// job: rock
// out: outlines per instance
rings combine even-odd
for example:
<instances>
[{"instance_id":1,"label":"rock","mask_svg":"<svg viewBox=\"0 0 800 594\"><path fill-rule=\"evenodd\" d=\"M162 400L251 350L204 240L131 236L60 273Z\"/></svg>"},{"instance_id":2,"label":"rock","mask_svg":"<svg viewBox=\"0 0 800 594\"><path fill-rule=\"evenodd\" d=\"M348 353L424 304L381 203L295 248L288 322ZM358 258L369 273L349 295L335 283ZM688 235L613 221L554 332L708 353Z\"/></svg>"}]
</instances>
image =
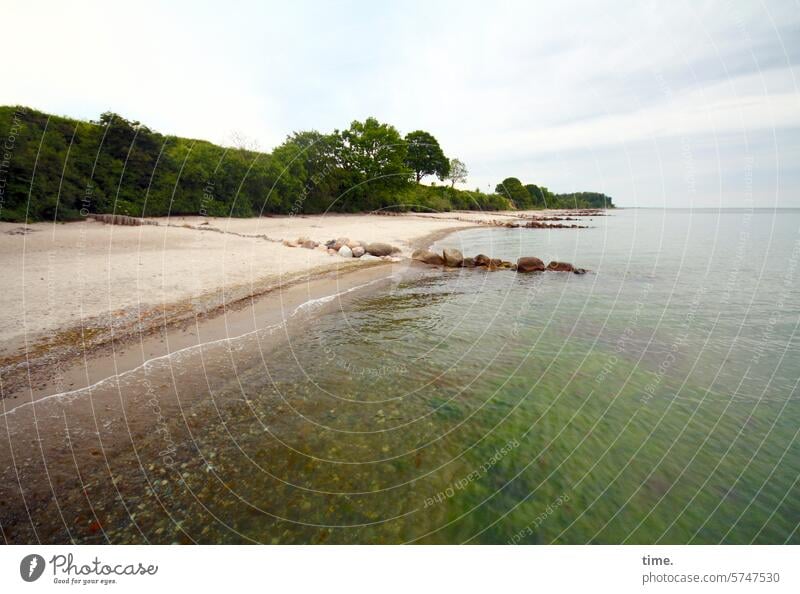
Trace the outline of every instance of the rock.
<instances>
[{"instance_id":1,"label":"rock","mask_svg":"<svg viewBox=\"0 0 800 594\"><path fill-rule=\"evenodd\" d=\"M581 274L586 274L586 269L580 268L574 268L573 271L574 274L583 275Z\"/></svg>"},{"instance_id":2,"label":"rock","mask_svg":"<svg viewBox=\"0 0 800 594\"><path fill-rule=\"evenodd\" d=\"M380 261L381 259L380 257L374 256L368 253L359 258L363 261Z\"/></svg>"},{"instance_id":3,"label":"rock","mask_svg":"<svg viewBox=\"0 0 800 594\"><path fill-rule=\"evenodd\" d=\"M476 266L475 259L470 257L464 258L464 259L462 263L462 267L467 268L473 268Z\"/></svg>"},{"instance_id":4,"label":"rock","mask_svg":"<svg viewBox=\"0 0 800 594\"><path fill-rule=\"evenodd\" d=\"M353 257L353 253L351 249L346 245L342 245L338 251L338 254L342 257L347 258L351 258Z\"/></svg>"},{"instance_id":5,"label":"rock","mask_svg":"<svg viewBox=\"0 0 800 594\"><path fill-rule=\"evenodd\" d=\"M341 247L346 246L349 240L350 239L345 237L341 237L337 239L336 239L333 245L333 249L337 250L338 251Z\"/></svg>"},{"instance_id":6,"label":"rock","mask_svg":"<svg viewBox=\"0 0 800 594\"><path fill-rule=\"evenodd\" d=\"M352 253L353 257L357 258L361 258L366 252L366 251L363 246L357 245L356 246L352 248Z\"/></svg>"},{"instance_id":7,"label":"rock","mask_svg":"<svg viewBox=\"0 0 800 594\"><path fill-rule=\"evenodd\" d=\"M337 254L337 251L331 248L328 248L327 251L328 254L331 255Z\"/></svg>"},{"instance_id":8,"label":"rock","mask_svg":"<svg viewBox=\"0 0 800 594\"><path fill-rule=\"evenodd\" d=\"M298 247L298 245L296 241L292 240L283 240L283 245L287 247Z\"/></svg>"},{"instance_id":9,"label":"rock","mask_svg":"<svg viewBox=\"0 0 800 594\"><path fill-rule=\"evenodd\" d=\"M318 245L318 243L309 239L307 239L301 243L301 247L308 249L315 249Z\"/></svg>"},{"instance_id":10,"label":"rock","mask_svg":"<svg viewBox=\"0 0 800 594\"><path fill-rule=\"evenodd\" d=\"M366 251L370 254L376 256L388 256L395 252L400 250L388 244L384 243L371 243L366 246Z\"/></svg>"},{"instance_id":11,"label":"rock","mask_svg":"<svg viewBox=\"0 0 800 594\"><path fill-rule=\"evenodd\" d=\"M346 245L351 248L351 250L356 248L357 247L362 247L364 246L363 242L355 240L349 239L348 239L345 245Z\"/></svg>"},{"instance_id":12,"label":"rock","mask_svg":"<svg viewBox=\"0 0 800 594\"><path fill-rule=\"evenodd\" d=\"M492 258L490 261L490 267L498 268L502 268L503 261L500 259Z\"/></svg>"},{"instance_id":13,"label":"rock","mask_svg":"<svg viewBox=\"0 0 800 594\"><path fill-rule=\"evenodd\" d=\"M490 258L484 254L480 254L475 257L475 265L478 266L489 266L490 262Z\"/></svg>"},{"instance_id":14,"label":"rock","mask_svg":"<svg viewBox=\"0 0 800 594\"><path fill-rule=\"evenodd\" d=\"M501 261L501 262L498 267L502 269L510 269L514 268L514 264L510 262L506 261Z\"/></svg>"},{"instance_id":15,"label":"rock","mask_svg":"<svg viewBox=\"0 0 800 594\"><path fill-rule=\"evenodd\" d=\"M571 263L552 261L547 265L547 270L551 271L564 272L571 272L575 269Z\"/></svg>"},{"instance_id":16,"label":"rock","mask_svg":"<svg viewBox=\"0 0 800 594\"><path fill-rule=\"evenodd\" d=\"M517 271L523 273L545 271L545 265L539 258L533 257L520 257L517 262Z\"/></svg>"},{"instance_id":17,"label":"rock","mask_svg":"<svg viewBox=\"0 0 800 594\"><path fill-rule=\"evenodd\" d=\"M326 248L333 248L336 242L336 240L335 239L331 239L326 242L325 245Z\"/></svg>"},{"instance_id":18,"label":"rock","mask_svg":"<svg viewBox=\"0 0 800 594\"><path fill-rule=\"evenodd\" d=\"M412 257L413 260L419 261L429 265L443 265L444 263L443 257L436 253L426 249L418 249L413 252Z\"/></svg>"},{"instance_id":19,"label":"rock","mask_svg":"<svg viewBox=\"0 0 800 594\"><path fill-rule=\"evenodd\" d=\"M443 257L445 265L449 267L461 267L463 260L463 255L461 251L456 249L448 248L443 250Z\"/></svg>"}]
</instances>

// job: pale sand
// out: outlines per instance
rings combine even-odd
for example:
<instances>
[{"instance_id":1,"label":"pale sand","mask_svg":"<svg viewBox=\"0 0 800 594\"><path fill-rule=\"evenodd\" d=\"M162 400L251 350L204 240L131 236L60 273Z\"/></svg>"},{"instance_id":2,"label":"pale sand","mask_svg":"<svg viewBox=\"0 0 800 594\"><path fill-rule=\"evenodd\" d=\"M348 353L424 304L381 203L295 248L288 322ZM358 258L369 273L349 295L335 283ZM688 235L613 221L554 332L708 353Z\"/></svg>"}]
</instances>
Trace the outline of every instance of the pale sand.
<instances>
[{"instance_id":1,"label":"pale sand","mask_svg":"<svg viewBox=\"0 0 800 594\"><path fill-rule=\"evenodd\" d=\"M59 365L73 363L108 345L119 345L159 330L163 334L169 327L194 322L249 302L249 298L323 276L336 279L340 273L373 266L388 268L385 263L329 255L325 249L288 248L281 241L306 237L323 244L327 240L344 237L367 242L384 242L399 247L406 258L414 250L451 231L496 221L504 224L520 215L545 216L571 214L557 211L535 211L531 213L466 212L394 215L352 215L288 216L240 219L193 217L154 218L158 225L129 226L109 225L91 220L65 224L40 223L25 225L0 222L0 269L3 281L0 297L0 397L40 384ZM31 231L25 234L8 233L24 227Z\"/></svg>"},{"instance_id":2,"label":"pale sand","mask_svg":"<svg viewBox=\"0 0 800 594\"><path fill-rule=\"evenodd\" d=\"M325 271L367 264L314 250L284 247L279 240L306 236L319 242L344 236L360 240L385 242L398 246L408 255L415 240L449 229L469 226L468 222L412 216L330 215L241 219L219 219L196 217L158 218L159 226L114 226L91 221L63 224L38 223L26 225L34 232L24 235L12 235L7 232L23 225L0 222L0 268L3 278L3 289L0 293L0 358L12 355L66 328L92 326L112 315L170 307L190 300L194 310L207 310ZM181 225L220 229L223 233L185 228ZM233 233L270 238L242 237Z\"/></svg>"}]
</instances>

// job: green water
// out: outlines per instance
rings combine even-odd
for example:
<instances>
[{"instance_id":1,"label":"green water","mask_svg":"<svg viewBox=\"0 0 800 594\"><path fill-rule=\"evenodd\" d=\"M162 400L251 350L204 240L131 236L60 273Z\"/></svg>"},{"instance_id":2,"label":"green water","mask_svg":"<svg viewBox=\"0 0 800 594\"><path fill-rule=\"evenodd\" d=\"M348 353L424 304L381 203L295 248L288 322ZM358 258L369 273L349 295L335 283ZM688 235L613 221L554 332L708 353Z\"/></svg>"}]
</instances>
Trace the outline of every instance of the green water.
<instances>
[{"instance_id":1,"label":"green water","mask_svg":"<svg viewBox=\"0 0 800 594\"><path fill-rule=\"evenodd\" d=\"M306 316L301 332L287 332L267 348L252 336L200 372L195 361L177 361L179 391L192 389L193 405L170 423L177 450L165 466L157 436L137 438L137 457L120 458L120 496L109 497L101 478L88 491L102 517L103 533L70 532L77 541L146 542L381 543L800 543L800 393L800 341L797 334L800 311L800 211L622 211L593 219L588 230L467 229L437 244L512 260L522 254L569 261L591 270L590 274L417 270L395 277L379 288L352 293L320 314Z\"/></svg>"}]
</instances>

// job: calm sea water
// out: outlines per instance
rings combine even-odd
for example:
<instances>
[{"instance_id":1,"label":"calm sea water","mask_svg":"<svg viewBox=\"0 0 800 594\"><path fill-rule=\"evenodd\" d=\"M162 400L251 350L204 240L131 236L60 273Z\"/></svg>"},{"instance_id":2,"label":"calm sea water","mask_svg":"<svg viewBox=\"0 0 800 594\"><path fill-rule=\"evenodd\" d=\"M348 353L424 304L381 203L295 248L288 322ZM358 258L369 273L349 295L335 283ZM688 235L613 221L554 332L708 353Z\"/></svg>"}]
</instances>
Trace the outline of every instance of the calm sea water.
<instances>
[{"instance_id":1,"label":"calm sea water","mask_svg":"<svg viewBox=\"0 0 800 594\"><path fill-rule=\"evenodd\" d=\"M113 497L100 478L88 489L103 529L69 534L78 540L128 542L398 543L800 543L800 338L800 211L697 211L618 210L580 230L477 229L458 232L436 245L513 260L522 254L568 261L591 271L583 276L561 273L521 275L506 271L416 269L369 290L351 292L317 311L311 303L298 329L284 328L273 343L249 336L221 357L172 361L173 382L196 403L166 423L175 447L164 464L163 430L136 438L136 455L120 458ZM129 378L131 392L142 378Z\"/></svg>"}]
</instances>

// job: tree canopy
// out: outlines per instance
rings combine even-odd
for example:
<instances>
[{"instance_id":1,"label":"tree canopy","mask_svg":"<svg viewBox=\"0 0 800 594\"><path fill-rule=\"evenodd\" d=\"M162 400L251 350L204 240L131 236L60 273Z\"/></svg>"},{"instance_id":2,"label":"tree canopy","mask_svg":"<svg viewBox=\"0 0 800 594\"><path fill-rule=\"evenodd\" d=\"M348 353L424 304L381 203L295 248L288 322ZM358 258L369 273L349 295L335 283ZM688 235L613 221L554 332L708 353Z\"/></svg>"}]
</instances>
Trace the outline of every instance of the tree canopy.
<instances>
[{"instance_id":1,"label":"tree canopy","mask_svg":"<svg viewBox=\"0 0 800 594\"><path fill-rule=\"evenodd\" d=\"M195 215L247 217L263 215L369 211L386 208L401 211L498 210L559 205L568 208L589 206L612 207L610 198L602 194L583 192L554 196L541 186L543 202L530 198L532 185L523 188L517 178L509 178L499 185L497 193L461 190L446 186L434 187L413 183L413 176L424 171L452 177L460 174L460 165L442 169L438 163L416 171L410 164L409 155L421 137L415 132L404 139L396 128L373 118L352 122L347 129L326 134L314 130L293 133L271 152L255 152L253 142L244 140L229 148L203 141L163 135L138 122L107 111L93 123L54 116L23 107L0 107L0 134L7 142L0 160L0 221L77 220L93 213L112 213L136 216Z\"/></svg>"},{"instance_id":2,"label":"tree canopy","mask_svg":"<svg viewBox=\"0 0 800 594\"><path fill-rule=\"evenodd\" d=\"M407 152L406 163L415 175L416 182L419 183L424 176L436 174L441 180L445 180L450 170L450 163L435 137L429 133L421 130L417 130L407 134L405 138L408 147Z\"/></svg>"},{"instance_id":3,"label":"tree canopy","mask_svg":"<svg viewBox=\"0 0 800 594\"><path fill-rule=\"evenodd\" d=\"M515 177L510 177L505 179L497 185L495 191L499 194L506 196L514 204L517 209L527 209L532 207L532 203L530 195L519 179Z\"/></svg>"}]
</instances>

